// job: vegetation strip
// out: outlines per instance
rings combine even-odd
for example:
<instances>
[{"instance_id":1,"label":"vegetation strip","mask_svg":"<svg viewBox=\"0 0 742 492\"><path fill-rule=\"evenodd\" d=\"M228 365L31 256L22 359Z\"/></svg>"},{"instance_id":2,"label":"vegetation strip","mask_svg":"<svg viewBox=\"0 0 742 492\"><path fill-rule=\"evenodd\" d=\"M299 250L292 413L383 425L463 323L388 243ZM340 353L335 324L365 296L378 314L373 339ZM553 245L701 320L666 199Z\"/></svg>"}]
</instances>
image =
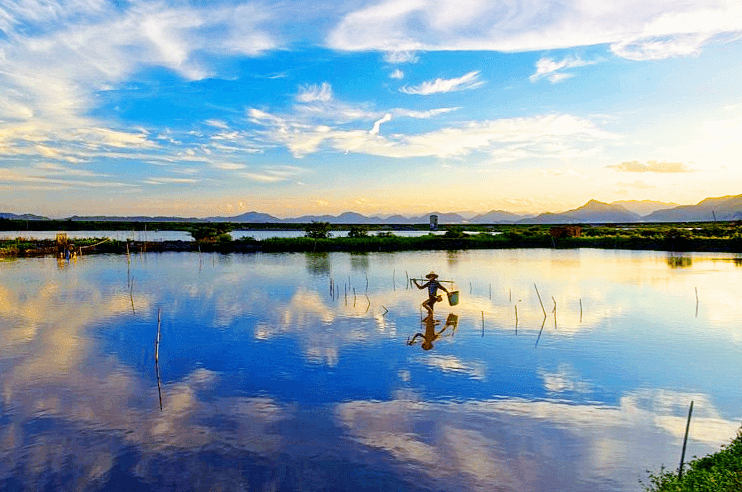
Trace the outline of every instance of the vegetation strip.
<instances>
[{"instance_id":1,"label":"vegetation strip","mask_svg":"<svg viewBox=\"0 0 742 492\"><path fill-rule=\"evenodd\" d=\"M547 226L525 226L501 225L476 228L473 234L457 226L445 227L445 234L408 237L394 235L392 231L382 230L372 236L367 226L345 226L345 237L332 237L333 227L326 223L304 224L305 237L267 239L259 241L248 237L233 241L229 233L235 225L223 223L203 225L181 224L180 230L186 230L194 237L194 241L166 241L156 242L111 240L103 243L101 238L74 239L68 241L71 250L79 252L81 247L87 253L112 253L125 254L128 248L130 252L205 251L228 253L271 252L328 252L337 251L358 252L428 250L500 249L509 248L581 248L713 252L742 252L742 226L739 222L717 223L696 224L581 226L579 236L555 237L555 229L566 229ZM58 254L59 244L53 240L36 240L17 238L0 241L0 256L8 257ZM97 224L98 230L105 230L105 224Z\"/></svg>"},{"instance_id":2,"label":"vegetation strip","mask_svg":"<svg viewBox=\"0 0 742 492\"><path fill-rule=\"evenodd\" d=\"M650 473L648 483L643 483L644 489L653 492L681 492L700 491L737 492L742 490L742 431L738 431L736 438L718 452L689 462L686 471L682 474L677 471L672 471L662 468L656 473Z\"/></svg>"}]
</instances>

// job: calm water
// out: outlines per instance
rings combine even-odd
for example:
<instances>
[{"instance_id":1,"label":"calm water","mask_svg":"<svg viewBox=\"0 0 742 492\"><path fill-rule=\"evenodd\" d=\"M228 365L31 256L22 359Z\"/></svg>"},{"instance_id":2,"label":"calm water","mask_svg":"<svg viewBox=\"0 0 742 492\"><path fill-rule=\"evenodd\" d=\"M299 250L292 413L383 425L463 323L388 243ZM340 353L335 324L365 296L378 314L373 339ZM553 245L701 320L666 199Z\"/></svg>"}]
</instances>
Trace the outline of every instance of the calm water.
<instances>
[{"instance_id":1,"label":"calm water","mask_svg":"<svg viewBox=\"0 0 742 492\"><path fill-rule=\"evenodd\" d=\"M695 401L687 456L710 453L733 437L742 419L742 303L738 302L742 260L733 255L670 255L664 252L506 250L352 255L263 254L222 256L178 253L125 256L86 256L69 263L48 258L0 262L0 490L278 490L635 491L648 469L677 468L689 403ZM426 292L407 288L407 275L421 277L433 268L460 291L459 305L437 304L436 323L421 322L420 305ZM154 363L158 315L162 318L158 365Z\"/></svg>"}]
</instances>

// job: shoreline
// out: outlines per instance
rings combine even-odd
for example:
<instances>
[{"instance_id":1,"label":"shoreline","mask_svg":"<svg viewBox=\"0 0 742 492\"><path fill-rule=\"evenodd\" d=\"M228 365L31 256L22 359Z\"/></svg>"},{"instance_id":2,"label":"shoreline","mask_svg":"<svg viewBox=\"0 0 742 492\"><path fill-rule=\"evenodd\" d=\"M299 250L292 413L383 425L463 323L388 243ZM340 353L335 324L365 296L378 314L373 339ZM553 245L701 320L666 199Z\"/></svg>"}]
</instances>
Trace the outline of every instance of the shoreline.
<instances>
[{"instance_id":1,"label":"shoreline","mask_svg":"<svg viewBox=\"0 0 742 492\"><path fill-rule=\"evenodd\" d=\"M497 249L575 249L582 248L662 251L673 252L711 252L742 253L742 237L682 237L600 236L555 238L547 234L505 234L494 236L487 233L463 237L429 236L410 237L387 236L342 237L317 239L305 237L289 238L276 238L257 240L250 238L235 240L207 241L183 241L179 240L154 242L113 240L105 238L94 238L76 239L68 243L69 250L77 255L138 253L145 252L217 252L222 254L268 252L351 252L355 253L444 250ZM0 240L0 257L6 258L44 256L57 256L64 253L65 246L61 246L54 240L28 240L18 239Z\"/></svg>"}]
</instances>

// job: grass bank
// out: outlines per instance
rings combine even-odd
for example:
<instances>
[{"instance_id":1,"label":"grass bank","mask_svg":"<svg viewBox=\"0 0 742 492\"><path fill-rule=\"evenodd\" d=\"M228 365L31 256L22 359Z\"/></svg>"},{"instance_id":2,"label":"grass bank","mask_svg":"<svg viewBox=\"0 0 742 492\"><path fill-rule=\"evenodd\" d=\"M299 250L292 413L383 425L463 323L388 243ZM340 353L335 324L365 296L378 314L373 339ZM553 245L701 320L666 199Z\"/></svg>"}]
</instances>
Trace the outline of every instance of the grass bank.
<instances>
[{"instance_id":1,"label":"grass bank","mask_svg":"<svg viewBox=\"0 0 742 492\"><path fill-rule=\"evenodd\" d=\"M646 491L653 492L737 492L742 491L742 431L738 431L737 437L731 441L730 445L723 446L719 452L690 461L684 468L684 472L681 477L678 473L662 469L657 473L650 474L648 483L643 484Z\"/></svg>"},{"instance_id":2,"label":"grass bank","mask_svg":"<svg viewBox=\"0 0 742 492\"><path fill-rule=\"evenodd\" d=\"M471 235L429 235L413 237L405 237L389 235L373 235L357 237L311 238L306 237L288 238L275 238L258 241L251 238L232 240L221 238L216 241L173 241L153 242L105 240L101 238L74 239L74 249L78 254L109 253L123 254L128 252L205 251L227 253L272 252L381 252L432 250L501 249L510 248L551 248L562 249L585 248L645 250L683 252L742 252L742 235L723 237L695 235L691 236L622 234L590 235L579 237L555 238L542 230L532 230L516 231L512 230L496 235L485 233ZM59 253L55 240L31 240L18 238L0 241L0 256L14 257L46 255Z\"/></svg>"}]
</instances>

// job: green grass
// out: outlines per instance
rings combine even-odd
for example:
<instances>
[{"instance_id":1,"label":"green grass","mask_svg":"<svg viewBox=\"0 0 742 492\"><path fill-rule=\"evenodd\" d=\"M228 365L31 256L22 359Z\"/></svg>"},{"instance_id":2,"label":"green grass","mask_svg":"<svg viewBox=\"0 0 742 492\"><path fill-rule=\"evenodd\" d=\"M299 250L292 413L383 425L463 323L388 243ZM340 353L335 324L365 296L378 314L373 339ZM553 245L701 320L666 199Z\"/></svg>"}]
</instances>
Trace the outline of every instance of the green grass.
<instances>
[{"instance_id":1,"label":"green grass","mask_svg":"<svg viewBox=\"0 0 742 492\"><path fill-rule=\"evenodd\" d=\"M681 478L677 471L668 471L662 467L658 473L650 473L648 483L643 483L644 489L651 492L738 492L742 491L742 431L738 431L736 438L732 440L730 444L723 446L719 452L700 458L692 460L685 467Z\"/></svg>"},{"instance_id":2,"label":"green grass","mask_svg":"<svg viewBox=\"0 0 742 492\"><path fill-rule=\"evenodd\" d=\"M582 237L553 238L549 233L550 225L504 225L466 226L467 230L482 231L478 234L465 234L460 226L444 226L446 234L409 237L395 236L390 231L375 229L369 235L357 234L353 237L343 236L325 238L319 237L276 238L258 241L249 238L234 240L223 231L238 227L234 224L211 225L177 224L169 223L170 229L178 226L183 230L215 230L218 234L207 234L201 241L129 242L130 251L216 251L224 253L273 252L319 252L342 251L353 252L529 248L553 248L560 249L583 248L646 250L683 252L742 252L742 225L735 222L722 223L672 224L621 224L583 227ZM0 242L0 256L27 256L45 254L56 249L53 241L43 241L15 239ZM83 248L84 254L99 253L125 253L127 243L123 241L109 241L94 248ZM77 247L98 243L99 239L78 239L73 241ZM339 227L353 227L348 225L333 225L333 232ZM501 233L493 236L493 230ZM96 223L97 228L105 224ZM361 232L366 233L366 225Z\"/></svg>"}]
</instances>

